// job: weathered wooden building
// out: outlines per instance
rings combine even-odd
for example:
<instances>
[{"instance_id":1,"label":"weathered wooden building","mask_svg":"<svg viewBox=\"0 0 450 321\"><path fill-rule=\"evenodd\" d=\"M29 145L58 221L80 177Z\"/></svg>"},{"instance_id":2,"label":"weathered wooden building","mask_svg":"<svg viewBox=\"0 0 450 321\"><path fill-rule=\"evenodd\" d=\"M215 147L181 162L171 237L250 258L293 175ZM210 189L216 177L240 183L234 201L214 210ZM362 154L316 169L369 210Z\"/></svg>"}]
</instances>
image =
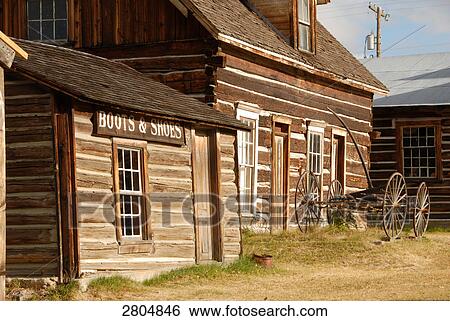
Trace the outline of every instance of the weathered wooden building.
<instances>
[{"instance_id":1,"label":"weathered wooden building","mask_svg":"<svg viewBox=\"0 0 450 321\"><path fill-rule=\"evenodd\" d=\"M418 182L426 181L430 192L431 206L430 224L448 225L450 221L450 95L448 86L450 82L450 53L429 54L382 58L368 61L366 65L373 73L387 85L391 92L388 97L378 97L374 100L373 117L373 124L374 130L380 133L379 137L373 139L371 154L371 177L379 184L384 184L393 172L398 171L404 174L409 188L408 194L413 194Z\"/></svg>"},{"instance_id":2,"label":"weathered wooden building","mask_svg":"<svg viewBox=\"0 0 450 321\"><path fill-rule=\"evenodd\" d=\"M7 276L56 276L67 278L102 272L132 272L134 277L145 271L145 275L165 269L198 262L213 261L227 262L238 258L240 253L240 231L235 170L234 144L237 130L246 130L247 126L237 120L175 90L148 78L124 64L70 49L28 41L16 40L30 55L29 61L16 60L6 76L7 205Z\"/></svg>"},{"instance_id":3,"label":"weathered wooden building","mask_svg":"<svg viewBox=\"0 0 450 321\"><path fill-rule=\"evenodd\" d=\"M3 0L3 28L12 36L41 41L52 41L124 63L154 79L170 86L246 123L254 129L250 134L240 133L235 146L238 156L241 209L244 217L251 218L260 213L272 218L272 228L287 228L294 204L293 195L300 168L311 170L318 176L324 196L330 180L338 178L348 193L368 186L355 148L344 129L327 107L337 112L350 127L367 161L369 156L373 93L385 94L388 90L375 78L332 36L316 18L317 5L329 2L316 0L97 0L37 0L19 1Z\"/></svg>"}]
</instances>

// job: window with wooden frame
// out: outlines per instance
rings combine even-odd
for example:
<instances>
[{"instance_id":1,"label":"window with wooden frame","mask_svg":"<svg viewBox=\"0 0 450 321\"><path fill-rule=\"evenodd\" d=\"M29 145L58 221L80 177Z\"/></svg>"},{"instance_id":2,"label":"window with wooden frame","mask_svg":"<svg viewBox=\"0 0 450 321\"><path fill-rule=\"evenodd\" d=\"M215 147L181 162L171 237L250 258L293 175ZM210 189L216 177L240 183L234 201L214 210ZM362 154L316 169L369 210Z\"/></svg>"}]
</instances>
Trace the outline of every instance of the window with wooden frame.
<instances>
[{"instance_id":1,"label":"window with wooden frame","mask_svg":"<svg viewBox=\"0 0 450 321\"><path fill-rule=\"evenodd\" d=\"M114 183L116 222L116 228L118 241L122 244L131 241L136 241L149 240L151 236L147 213L148 208L146 195L147 189L147 181L146 177L147 159L146 143L130 142L123 140L115 139L113 143Z\"/></svg>"},{"instance_id":2,"label":"window with wooden frame","mask_svg":"<svg viewBox=\"0 0 450 321\"><path fill-rule=\"evenodd\" d=\"M442 170L441 161L441 127L439 121L420 121L418 122L397 122L397 136L400 141L399 161L400 169L406 178L413 179L440 179Z\"/></svg>"},{"instance_id":3,"label":"window with wooden frame","mask_svg":"<svg viewBox=\"0 0 450 321\"><path fill-rule=\"evenodd\" d=\"M255 214L256 210L256 191L257 175L258 153L258 143L259 113L248 110L241 109L237 109L237 118L247 125L252 128L251 132L238 131L238 151L240 190L241 213L245 214ZM242 107L242 103L238 105Z\"/></svg>"},{"instance_id":4,"label":"window with wooden frame","mask_svg":"<svg viewBox=\"0 0 450 321\"><path fill-rule=\"evenodd\" d=\"M314 39L313 39L315 32L314 33L315 19L315 0L296 0L296 13L297 11L296 28L297 32L296 43L297 48L303 50L311 52L315 51L314 50Z\"/></svg>"},{"instance_id":5,"label":"window with wooden frame","mask_svg":"<svg viewBox=\"0 0 450 321\"><path fill-rule=\"evenodd\" d=\"M66 41L68 37L68 23L67 0L27 0L27 22L28 40L47 41Z\"/></svg>"}]
</instances>

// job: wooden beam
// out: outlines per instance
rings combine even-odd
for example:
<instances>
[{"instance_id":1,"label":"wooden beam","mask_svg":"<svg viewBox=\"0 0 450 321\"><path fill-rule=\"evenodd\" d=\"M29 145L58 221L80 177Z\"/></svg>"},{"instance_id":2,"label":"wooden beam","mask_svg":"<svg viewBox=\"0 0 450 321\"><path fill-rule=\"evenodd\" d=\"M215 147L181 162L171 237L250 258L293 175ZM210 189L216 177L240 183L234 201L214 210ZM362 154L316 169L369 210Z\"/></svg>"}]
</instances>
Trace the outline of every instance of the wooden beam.
<instances>
[{"instance_id":1,"label":"wooden beam","mask_svg":"<svg viewBox=\"0 0 450 321\"><path fill-rule=\"evenodd\" d=\"M7 36L2 32L0 30L0 39L4 42L12 49L21 57L24 59L28 59L28 53L26 52L21 48L13 41Z\"/></svg>"},{"instance_id":2,"label":"wooden beam","mask_svg":"<svg viewBox=\"0 0 450 321\"><path fill-rule=\"evenodd\" d=\"M0 301L5 300L5 288L6 266L6 160L5 137L5 112L4 89L4 72L2 68L0 68Z\"/></svg>"},{"instance_id":3,"label":"wooden beam","mask_svg":"<svg viewBox=\"0 0 450 321\"><path fill-rule=\"evenodd\" d=\"M170 0L171 3L187 18L189 13L189 11L187 7L182 4L180 0Z\"/></svg>"}]
</instances>

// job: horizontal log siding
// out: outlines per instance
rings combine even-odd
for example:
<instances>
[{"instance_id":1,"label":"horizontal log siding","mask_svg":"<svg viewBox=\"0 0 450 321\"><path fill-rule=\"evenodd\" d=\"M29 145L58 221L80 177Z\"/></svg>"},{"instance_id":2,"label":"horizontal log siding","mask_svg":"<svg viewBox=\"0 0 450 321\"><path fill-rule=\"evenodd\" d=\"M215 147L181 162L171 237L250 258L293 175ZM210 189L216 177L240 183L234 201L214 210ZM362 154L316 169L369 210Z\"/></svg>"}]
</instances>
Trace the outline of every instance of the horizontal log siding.
<instances>
[{"instance_id":1,"label":"horizontal log siding","mask_svg":"<svg viewBox=\"0 0 450 321\"><path fill-rule=\"evenodd\" d=\"M258 172L257 193L257 211L266 214L270 213L271 174L272 116L284 116L292 119L290 143L291 147L290 156L289 216L293 220L295 215L294 210L294 197L296 184L299 178L299 168L306 168L306 120L326 121L327 125L325 129L324 150L323 195L325 199L330 181L331 159L330 155L332 128L343 129L336 117L326 110L327 106L332 107L346 122L350 127L367 162L368 161L370 140L368 133L371 129L371 99L366 97L331 87L327 87L300 77L295 77L231 55L226 55L227 66L223 69L219 68L217 72L217 109L234 116L235 112L235 103L241 101L256 104L262 109L259 121ZM359 157L351 139L347 134L346 159L346 190L350 192L366 188L367 182Z\"/></svg>"},{"instance_id":2,"label":"horizontal log siding","mask_svg":"<svg viewBox=\"0 0 450 321\"><path fill-rule=\"evenodd\" d=\"M103 271L129 272L133 271L154 272L195 262L194 232L192 222L192 211L191 152L189 147L175 147L148 143L147 148L149 153L148 166L149 187L151 203L150 217L154 236L154 248L150 253L119 254L119 247L116 238L113 202L112 149L112 139L92 136L93 126L91 122L92 113L76 111L74 115L76 146L76 171L78 212L80 247L80 269L82 273L91 273ZM190 131L186 130L188 146L190 146ZM171 201L175 197L179 202Z\"/></svg>"},{"instance_id":3,"label":"horizontal log siding","mask_svg":"<svg viewBox=\"0 0 450 321\"><path fill-rule=\"evenodd\" d=\"M233 134L221 133L219 139L221 167L220 180L220 195L223 205L223 234L222 238L224 245L224 261L228 262L238 258L241 250L240 227L238 197L238 189L236 173L237 171L237 167L235 161L235 142L236 138Z\"/></svg>"},{"instance_id":4,"label":"horizontal log siding","mask_svg":"<svg viewBox=\"0 0 450 321\"><path fill-rule=\"evenodd\" d=\"M47 90L33 82L18 78L10 74L6 80L6 111L7 201L6 219L7 223L7 272L9 277L28 277L37 276L41 277L58 276L58 235L55 185L55 169L52 124L52 96Z\"/></svg>"},{"instance_id":5,"label":"horizontal log siding","mask_svg":"<svg viewBox=\"0 0 450 321\"><path fill-rule=\"evenodd\" d=\"M371 166L370 173L375 185L379 185L384 186L392 174L397 171L397 156L396 127L395 123L396 119L407 120L422 120L417 117L419 107L391 107L387 108L374 108L374 118L373 122L374 130L381 133L379 138L372 140L371 155ZM430 224L435 225L450 225L450 106L439 106L437 107L420 107L420 116L424 118L440 119L442 126L442 163L443 181L437 181L427 182L430 191L431 201L431 211ZM408 184L408 195L414 196L417 191L413 184ZM374 218L375 223L377 218Z\"/></svg>"}]
</instances>

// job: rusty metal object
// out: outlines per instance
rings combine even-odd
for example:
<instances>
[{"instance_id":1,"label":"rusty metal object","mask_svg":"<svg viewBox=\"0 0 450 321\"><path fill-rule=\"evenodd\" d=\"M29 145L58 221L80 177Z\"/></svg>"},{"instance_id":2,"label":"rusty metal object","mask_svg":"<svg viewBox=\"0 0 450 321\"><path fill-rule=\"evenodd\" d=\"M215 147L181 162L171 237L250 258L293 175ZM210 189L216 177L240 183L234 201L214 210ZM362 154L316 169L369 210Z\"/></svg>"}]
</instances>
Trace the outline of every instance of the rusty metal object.
<instances>
[{"instance_id":1,"label":"rusty metal object","mask_svg":"<svg viewBox=\"0 0 450 321\"><path fill-rule=\"evenodd\" d=\"M370 188L373 188L373 184L369 174L369 172L364 160L362 153L350 129L339 115L331 109L332 108L327 107L328 110L333 113L336 117L341 123L351 138L355 146L366 176L367 181Z\"/></svg>"}]
</instances>

